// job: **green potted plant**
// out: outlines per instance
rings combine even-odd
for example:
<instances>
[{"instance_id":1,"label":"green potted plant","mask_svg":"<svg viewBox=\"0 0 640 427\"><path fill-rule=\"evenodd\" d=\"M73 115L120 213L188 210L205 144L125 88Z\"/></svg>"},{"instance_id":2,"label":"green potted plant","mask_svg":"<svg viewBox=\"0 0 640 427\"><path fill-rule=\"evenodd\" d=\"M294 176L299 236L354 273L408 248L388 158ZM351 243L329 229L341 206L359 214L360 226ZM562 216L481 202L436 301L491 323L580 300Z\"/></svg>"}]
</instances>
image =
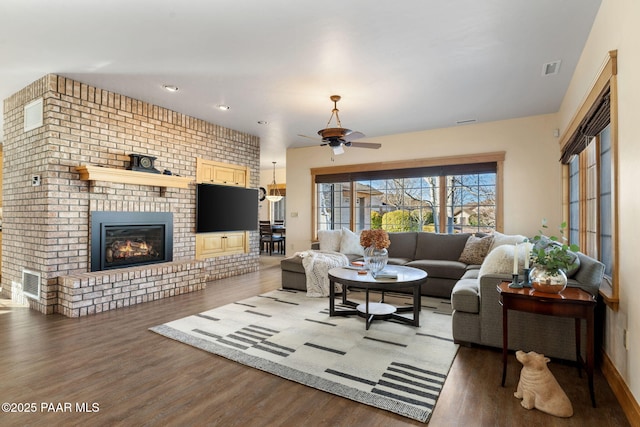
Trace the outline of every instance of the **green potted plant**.
<instances>
[{"instance_id":1,"label":"green potted plant","mask_svg":"<svg viewBox=\"0 0 640 427\"><path fill-rule=\"evenodd\" d=\"M540 230L538 235L532 238L533 248L531 252L530 259L534 266L530 274L530 280L533 288L538 291L550 293L558 293L565 289L567 282L567 272L577 267L579 260L576 253L579 249L578 245L565 243L564 231L567 226L566 222L562 222L559 229L561 237L551 236L547 236ZM542 228L547 230L546 220L543 219Z\"/></svg>"}]
</instances>

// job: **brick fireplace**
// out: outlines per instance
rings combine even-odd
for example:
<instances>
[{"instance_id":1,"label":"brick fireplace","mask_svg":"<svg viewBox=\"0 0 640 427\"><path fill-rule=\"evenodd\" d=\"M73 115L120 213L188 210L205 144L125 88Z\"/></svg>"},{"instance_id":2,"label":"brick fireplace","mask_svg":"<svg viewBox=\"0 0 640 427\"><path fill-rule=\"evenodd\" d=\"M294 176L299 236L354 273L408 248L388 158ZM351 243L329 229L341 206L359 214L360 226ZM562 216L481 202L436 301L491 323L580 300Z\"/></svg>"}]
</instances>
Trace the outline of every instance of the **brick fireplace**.
<instances>
[{"instance_id":1,"label":"brick fireplace","mask_svg":"<svg viewBox=\"0 0 640 427\"><path fill-rule=\"evenodd\" d=\"M62 313L68 316L81 316L202 289L211 280L256 271L259 263L258 233L250 232L250 253L195 260L195 186L174 188L103 181L81 181L75 167L89 165L126 170L132 152L156 157L156 167L176 175L196 178L196 157L249 167L250 187L257 188L259 184L259 138L225 128L163 108L55 75L46 75L4 101L5 140L3 147L3 189L2 296L24 301L23 270L39 273L39 297L26 299L32 308L47 314ZM169 213L172 218L172 247L159 262L150 264L144 261L134 266L122 266L112 257L105 270L93 271L92 217L95 212L140 214L147 213ZM39 98L43 99L43 126L24 132L24 106ZM125 234L127 230L122 229L112 233L112 244ZM141 238L135 236L133 247L142 248ZM40 185L32 186L33 176L38 176Z\"/></svg>"},{"instance_id":2,"label":"brick fireplace","mask_svg":"<svg viewBox=\"0 0 640 427\"><path fill-rule=\"evenodd\" d=\"M173 261L173 215L169 212L91 212L91 271L99 271Z\"/></svg>"}]
</instances>

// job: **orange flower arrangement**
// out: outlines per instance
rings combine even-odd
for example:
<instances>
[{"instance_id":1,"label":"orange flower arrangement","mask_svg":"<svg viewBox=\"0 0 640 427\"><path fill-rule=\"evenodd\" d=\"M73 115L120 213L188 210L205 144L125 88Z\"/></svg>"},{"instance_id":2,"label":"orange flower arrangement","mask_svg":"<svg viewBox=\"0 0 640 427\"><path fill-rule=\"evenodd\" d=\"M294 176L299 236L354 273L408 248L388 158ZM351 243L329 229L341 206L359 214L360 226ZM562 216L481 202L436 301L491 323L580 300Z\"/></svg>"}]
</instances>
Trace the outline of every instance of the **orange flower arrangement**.
<instances>
[{"instance_id":1,"label":"orange flower arrangement","mask_svg":"<svg viewBox=\"0 0 640 427\"><path fill-rule=\"evenodd\" d=\"M385 230L381 229L372 229L368 230L362 230L360 238L360 243L364 248L368 247L375 246L376 249L384 249L389 247L390 243L388 234Z\"/></svg>"}]
</instances>

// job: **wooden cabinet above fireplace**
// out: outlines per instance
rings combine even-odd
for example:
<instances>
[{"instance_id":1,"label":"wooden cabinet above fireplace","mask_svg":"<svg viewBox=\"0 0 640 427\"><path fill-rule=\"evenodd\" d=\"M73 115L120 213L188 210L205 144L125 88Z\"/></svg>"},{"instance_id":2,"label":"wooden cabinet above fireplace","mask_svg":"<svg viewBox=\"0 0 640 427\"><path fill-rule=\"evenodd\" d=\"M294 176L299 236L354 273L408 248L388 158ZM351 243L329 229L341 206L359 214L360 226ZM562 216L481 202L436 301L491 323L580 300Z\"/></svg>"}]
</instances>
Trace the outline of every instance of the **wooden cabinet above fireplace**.
<instances>
[{"instance_id":1,"label":"wooden cabinet above fireplace","mask_svg":"<svg viewBox=\"0 0 640 427\"><path fill-rule=\"evenodd\" d=\"M246 187L249 181L249 171L248 167L218 162L200 158L196 158L196 179L198 183L207 183Z\"/></svg>"}]
</instances>

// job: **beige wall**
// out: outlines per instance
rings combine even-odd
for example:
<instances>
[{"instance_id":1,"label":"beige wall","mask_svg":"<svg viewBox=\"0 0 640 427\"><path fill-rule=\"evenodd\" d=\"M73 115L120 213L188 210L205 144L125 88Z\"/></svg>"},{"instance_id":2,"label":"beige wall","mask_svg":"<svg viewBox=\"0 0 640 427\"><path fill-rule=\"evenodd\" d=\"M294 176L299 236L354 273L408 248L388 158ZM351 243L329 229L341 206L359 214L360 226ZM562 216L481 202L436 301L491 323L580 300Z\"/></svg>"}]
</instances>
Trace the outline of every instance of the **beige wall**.
<instances>
[{"instance_id":1,"label":"beige wall","mask_svg":"<svg viewBox=\"0 0 640 427\"><path fill-rule=\"evenodd\" d=\"M633 394L636 401L640 400L640 295L640 288L638 284L637 255L640 242L637 226L640 215L640 200L637 195L637 187L640 180L640 169L637 164L640 159L640 128L638 117L640 110L640 27L637 22L640 17L640 2L633 0L604 0L558 115L563 128L570 121L589 90L607 58L610 50L618 49L619 139L619 184L618 188L619 206L619 251L620 307L618 311L607 310L607 321L605 335L605 350ZM623 337L624 329L628 330L628 350L624 348Z\"/></svg>"},{"instance_id":2,"label":"beige wall","mask_svg":"<svg viewBox=\"0 0 640 427\"><path fill-rule=\"evenodd\" d=\"M533 117L419 132L376 138L367 138L367 141L382 143L382 148L378 150L347 148L345 154L332 158L331 150L326 147L316 147L292 149L287 151L287 253L308 249L311 239L311 186L310 169L315 167L452 156L505 151L504 172L504 232L532 235L538 231L542 219L547 218L553 227L561 222L561 189L558 183L561 179L561 168L559 162L558 141L553 132L557 128L556 115L543 115Z\"/></svg>"}]
</instances>

